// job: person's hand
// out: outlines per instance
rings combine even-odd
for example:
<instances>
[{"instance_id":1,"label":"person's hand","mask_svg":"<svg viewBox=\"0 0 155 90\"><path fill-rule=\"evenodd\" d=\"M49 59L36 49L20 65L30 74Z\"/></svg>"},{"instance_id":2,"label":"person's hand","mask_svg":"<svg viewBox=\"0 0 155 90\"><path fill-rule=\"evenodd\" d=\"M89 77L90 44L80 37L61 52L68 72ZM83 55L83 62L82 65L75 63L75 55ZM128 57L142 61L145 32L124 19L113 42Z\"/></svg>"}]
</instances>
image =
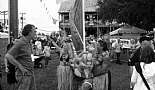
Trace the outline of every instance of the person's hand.
<instances>
[{"instance_id":1,"label":"person's hand","mask_svg":"<svg viewBox=\"0 0 155 90\"><path fill-rule=\"evenodd\" d=\"M28 71L27 69L26 69L22 66L19 67L19 68L23 75L26 75Z\"/></svg>"},{"instance_id":2,"label":"person's hand","mask_svg":"<svg viewBox=\"0 0 155 90\"><path fill-rule=\"evenodd\" d=\"M9 71L8 67L5 67L5 72L8 73Z\"/></svg>"},{"instance_id":3,"label":"person's hand","mask_svg":"<svg viewBox=\"0 0 155 90\"><path fill-rule=\"evenodd\" d=\"M130 88L133 88L135 85L135 83L133 82L130 83Z\"/></svg>"}]
</instances>

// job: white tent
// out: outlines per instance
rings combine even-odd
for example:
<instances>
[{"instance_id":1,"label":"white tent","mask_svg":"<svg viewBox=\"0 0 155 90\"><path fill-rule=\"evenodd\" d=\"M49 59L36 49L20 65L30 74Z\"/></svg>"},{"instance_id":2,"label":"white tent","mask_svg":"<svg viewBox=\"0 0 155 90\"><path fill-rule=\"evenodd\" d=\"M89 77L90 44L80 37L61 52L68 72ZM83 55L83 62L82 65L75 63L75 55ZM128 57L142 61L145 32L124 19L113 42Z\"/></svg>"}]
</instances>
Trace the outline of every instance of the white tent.
<instances>
[{"instance_id":1,"label":"white tent","mask_svg":"<svg viewBox=\"0 0 155 90\"><path fill-rule=\"evenodd\" d=\"M139 34L146 33L146 30L141 29L136 27L127 25L128 26L124 26L113 31L108 34L112 35L125 34Z\"/></svg>"},{"instance_id":2,"label":"white tent","mask_svg":"<svg viewBox=\"0 0 155 90\"><path fill-rule=\"evenodd\" d=\"M59 31L59 27L55 26L56 27L52 26L54 27L46 27L48 28L44 27L38 27L37 32L39 33L43 33L47 35L49 35L53 32L58 32Z\"/></svg>"}]
</instances>

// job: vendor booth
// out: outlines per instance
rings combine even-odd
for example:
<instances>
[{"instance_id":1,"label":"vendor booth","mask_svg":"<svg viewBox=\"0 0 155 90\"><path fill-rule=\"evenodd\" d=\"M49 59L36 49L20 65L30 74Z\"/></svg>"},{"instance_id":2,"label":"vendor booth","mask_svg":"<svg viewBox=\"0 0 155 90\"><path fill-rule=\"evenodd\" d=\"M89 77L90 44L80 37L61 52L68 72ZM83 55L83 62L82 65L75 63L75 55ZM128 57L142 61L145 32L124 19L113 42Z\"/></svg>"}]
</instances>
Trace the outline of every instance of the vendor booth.
<instances>
[{"instance_id":1,"label":"vendor booth","mask_svg":"<svg viewBox=\"0 0 155 90\"><path fill-rule=\"evenodd\" d=\"M124 26L113 31L109 33L110 35L115 37L115 36L119 37L118 36L121 38L137 38L146 33L146 30L141 29L133 26L127 25L125 26Z\"/></svg>"}]
</instances>

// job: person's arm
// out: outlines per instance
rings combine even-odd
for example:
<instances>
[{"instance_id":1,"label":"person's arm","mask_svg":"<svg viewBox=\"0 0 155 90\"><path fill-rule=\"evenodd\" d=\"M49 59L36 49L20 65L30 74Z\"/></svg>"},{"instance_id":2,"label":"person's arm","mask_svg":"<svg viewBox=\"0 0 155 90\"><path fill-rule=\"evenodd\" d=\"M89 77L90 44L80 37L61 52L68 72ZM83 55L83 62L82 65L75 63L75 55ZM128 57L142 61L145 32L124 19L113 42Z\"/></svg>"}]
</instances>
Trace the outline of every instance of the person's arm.
<instances>
[{"instance_id":1,"label":"person's arm","mask_svg":"<svg viewBox=\"0 0 155 90\"><path fill-rule=\"evenodd\" d=\"M9 61L9 62L17 67L21 70L24 75L27 71L15 58L11 55L8 53L5 55L5 59Z\"/></svg>"},{"instance_id":2,"label":"person's arm","mask_svg":"<svg viewBox=\"0 0 155 90\"><path fill-rule=\"evenodd\" d=\"M8 69L8 62L6 58L4 58L5 69L5 73L6 72L10 71Z\"/></svg>"},{"instance_id":3,"label":"person's arm","mask_svg":"<svg viewBox=\"0 0 155 90\"><path fill-rule=\"evenodd\" d=\"M46 48L48 47L44 46L43 52L44 56L47 49Z\"/></svg>"},{"instance_id":4,"label":"person's arm","mask_svg":"<svg viewBox=\"0 0 155 90\"><path fill-rule=\"evenodd\" d=\"M133 88L137 81L138 76L138 72L136 70L134 65L132 74L131 78L130 87Z\"/></svg>"},{"instance_id":5,"label":"person's arm","mask_svg":"<svg viewBox=\"0 0 155 90\"><path fill-rule=\"evenodd\" d=\"M51 39L53 45L60 51L61 49L56 43L55 41Z\"/></svg>"}]
</instances>

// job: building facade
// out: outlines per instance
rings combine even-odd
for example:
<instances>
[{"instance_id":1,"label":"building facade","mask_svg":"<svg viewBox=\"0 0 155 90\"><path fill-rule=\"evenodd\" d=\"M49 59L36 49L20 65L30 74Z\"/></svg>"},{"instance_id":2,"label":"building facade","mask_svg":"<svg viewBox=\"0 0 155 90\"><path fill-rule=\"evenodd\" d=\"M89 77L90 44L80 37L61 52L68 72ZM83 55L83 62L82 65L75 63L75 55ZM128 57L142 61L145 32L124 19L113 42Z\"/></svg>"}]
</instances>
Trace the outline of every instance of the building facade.
<instances>
[{"instance_id":1,"label":"building facade","mask_svg":"<svg viewBox=\"0 0 155 90\"><path fill-rule=\"evenodd\" d=\"M98 14L97 10L99 7L97 4L98 0L87 0L83 1L86 3L84 3L85 7L84 5L85 19L85 25L86 37L88 37L90 35L94 35L96 37L100 35L102 35L106 34L115 29L115 27L119 27L118 26L114 26L106 25L107 24L100 22L102 21L98 19ZM68 33L66 34L70 34L70 30L69 15L70 10L72 5L74 4L75 0L69 0L62 2L62 3L58 12L59 14L59 26L61 30L64 30Z\"/></svg>"}]
</instances>

